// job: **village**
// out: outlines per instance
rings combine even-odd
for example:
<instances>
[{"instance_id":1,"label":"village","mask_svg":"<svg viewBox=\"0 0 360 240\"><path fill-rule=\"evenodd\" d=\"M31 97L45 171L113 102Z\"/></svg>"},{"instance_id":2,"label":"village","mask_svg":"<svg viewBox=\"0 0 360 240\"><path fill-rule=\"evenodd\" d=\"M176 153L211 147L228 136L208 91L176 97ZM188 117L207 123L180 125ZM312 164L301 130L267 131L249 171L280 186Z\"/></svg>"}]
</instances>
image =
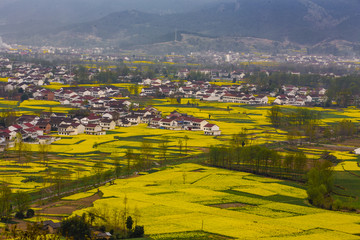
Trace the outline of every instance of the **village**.
<instances>
[{"instance_id":1,"label":"village","mask_svg":"<svg viewBox=\"0 0 360 240\"><path fill-rule=\"evenodd\" d=\"M72 113L41 112L37 115L24 115L19 117L9 126L3 127L0 131L0 143L3 149L14 145L14 140L20 133L22 141L37 144L50 144L61 137L81 134L96 135L103 135L117 127L128 127L140 124L146 124L152 128L176 130L203 131L205 135L217 136L222 134L220 128L204 119L200 119L184 113L174 112L167 116L162 116L162 113L152 106L141 106L129 98L130 95L136 95L141 98L167 98L176 103L182 99L188 99L188 104L193 104L194 100L253 105L267 105L271 104L301 106L308 106L323 105L327 99L325 87L314 89L307 87L288 85L283 85L281 89L273 92L259 91L256 84L250 84L242 81L245 76L244 72L239 71L229 72L217 70L203 69L198 70L199 73L210 77L211 81L198 81L187 79L190 73L189 69L178 70L177 76L181 81L155 78L153 79L147 78L138 83L133 84L132 94L127 87L119 87L109 84L90 86L78 86L74 83L77 77L66 66L42 67L38 65L29 63L15 63L5 58L0 59L1 74L8 82L0 82L0 95L6 99L21 101L32 99L37 100L58 101L61 105L84 111L80 114ZM46 87L52 84L71 84L56 90ZM216 84L217 79L223 79L232 80L224 84ZM89 73L89 80L97 72L90 68Z\"/></svg>"}]
</instances>

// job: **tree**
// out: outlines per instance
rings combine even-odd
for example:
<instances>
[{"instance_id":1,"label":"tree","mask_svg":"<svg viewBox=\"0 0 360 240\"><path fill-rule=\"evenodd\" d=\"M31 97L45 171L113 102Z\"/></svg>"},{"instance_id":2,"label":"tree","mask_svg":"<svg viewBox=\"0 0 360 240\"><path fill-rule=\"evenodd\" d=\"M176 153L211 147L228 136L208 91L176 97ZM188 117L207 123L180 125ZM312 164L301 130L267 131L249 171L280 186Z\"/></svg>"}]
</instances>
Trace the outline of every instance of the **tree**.
<instances>
[{"instance_id":1,"label":"tree","mask_svg":"<svg viewBox=\"0 0 360 240\"><path fill-rule=\"evenodd\" d=\"M29 95L27 93L24 93L21 95L21 99L20 97L21 102L22 102L29 99Z\"/></svg>"},{"instance_id":2,"label":"tree","mask_svg":"<svg viewBox=\"0 0 360 240\"><path fill-rule=\"evenodd\" d=\"M338 122L334 125L334 129L335 135L341 138L344 137L349 137L353 136L356 132L357 131L356 126L351 120L348 120L344 119Z\"/></svg>"},{"instance_id":3,"label":"tree","mask_svg":"<svg viewBox=\"0 0 360 240\"><path fill-rule=\"evenodd\" d=\"M90 114L90 110L88 109L74 109L69 111L69 115L72 115L70 116L78 118L80 119L86 117L88 117ZM85 105L89 104L87 103L89 102L84 102Z\"/></svg>"},{"instance_id":4,"label":"tree","mask_svg":"<svg viewBox=\"0 0 360 240\"><path fill-rule=\"evenodd\" d=\"M126 226L127 215L128 217L128 199L126 195L125 194L123 202L124 204L124 209L122 213L123 214L122 216L123 220L122 218L123 221L122 221Z\"/></svg>"},{"instance_id":5,"label":"tree","mask_svg":"<svg viewBox=\"0 0 360 240\"><path fill-rule=\"evenodd\" d=\"M27 209L26 214L26 218L31 218L35 215L35 211L32 209Z\"/></svg>"},{"instance_id":6,"label":"tree","mask_svg":"<svg viewBox=\"0 0 360 240\"><path fill-rule=\"evenodd\" d=\"M166 156L168 148L169 148L168 143L168 137L164 136L159 144L159 147L163 160L167 161L166 160Z\"/></svg>"},{"instance_id":7,"label":"tree","mask_svg":"<svg viewBox=\"0 0 360 240\"><path fill-rule=\"evenodd\" d=\"M185 152L187 155L188 147L188 142L189 138L186 134L184 137L185 145Z\"/></svg>"},{"instance_id":8,"label":"tree","mask_svg":"<svg viewBox=\"0 0 360 240\"><path fill-rule=\"evenodd\" d=\"M289 129L287 135L287 139L290 144L295 144L300 143L298 142L302 140L301 139L300 135L301 135L299 131L296 130L298 129L293 128L291 129Z\"/></svg>"},{"instance_id":9,"label":"tree","mask_svg":"<svg viewBox=\"0 0 360 240\"><path fill-rule=\"evenodd\" d=\"M23 153L25 160L23 161L27 164L31 162L32 161L32 157L31 146L29 145L24 145L23 149ZM23 163L22 161L21 163Z\"/></svg>"},{"instance_id":10,"label":"tree","mask_svg":"<svg viewBox=\"0 0 360 240\"><path fill-rule=\"evenodd\" d=\"M232 135L231 144L232 147L236 148L241 146L244 147L244 146L249 144L250 140L248 137L248 130L246 128L242 128L240 132Z\"/></svg>"},{"instance_id":11,"label":"tree","mask_svg":"<svg viewBox=\"0 0 360 240\"><path fill-rule=\"evenodd\" d=\"M178 139L179 149L180 155L182 155L182 153L183 141L180 139Z\"/></svg>"},{"instance_id":12,"label":"tree","mask_svg":"<svg viewBox=\"0 0 360 240\"><path fill-rule=\"evenodd\" d=\"M135 226L134 230L131 236L133 238L140 238L144 236L144 226L137 226L139 225Z\"/></svg>"},{"instance_id":13,"label":"tree","mask_svg":"<svg viewBox=\"0 0 360 240\"><path fill-rule=\"evenodd\" d=\"M308 138L310 143L311 141L312 143L313 138L314 140L317 134L317 127L313 124L307 124L309 125L305 125L305 134Z\"/></svg>"},{"instance_id":14,"label":"tree","mask_svg":"<svg viewBox=\"0 0 360 240\"><path fill-rule=\"evenodd\" d=\"M89 75L88 70L83 66L81 64L75 72L75 81L77 81L79 83L88 83L89 81Z\"/></svg>"},{"instance_id":15,"label":"tree","mask_svg":"<svg viewBox=\"0 0 360 240\"><path fill-rule=\"evenodd\" d=\"M274 127L280 127L278 126L282 125L282 112L280 107L275 105L269 111L268 109L267 117L271 123Z\"/></svg>"},{"instance_id":16,"label":"tree","mask_svg":"<svg viewBox=\"0 0 360 240\"><path fill-rule=\"evenodd\" d=\"M28 211L30 204L31 201L30 196L27 192L21 191L17 191L17 192L13 194L13 199L14 205L16 209L17 213L18 212L24 213L27 209Z\"/></svg>"},{"instance_id":17,"label":"tree","mask_svg":"<svg viewBox=\"0 0 360 240\"><path fill-rule=\"evenodd\" d=\"M131 216L128 216L126 220L126 227L129 232L132 230L134 221L133 220Z\"/></svg>"},{"instance_id":18,"label":"tree","mask_svg":"<svg viewBox=\"0 0 360 240\"><path fill-rule=\"evenodd\" d=\"M311 168L307 175L307 191L309 202L314 205L319 207L326 208L330 208L332 204L333 200L331 194L333 190L334 184L334 180L333 178L334 172L332 167L332 163L326 160L322 161L318 160L313 168Z\"/></svg>"},{"instance_id":19,"label":"tree","mask_svg":"<svg viewBox=\"0 0 360 240\"><path fill-rule=\"evenodd\" d=\"M11 200L12 194L11 189L4 183L0 185L0 215L1 221L6 221L10 218L11 210L12 212L11 204Z\"/></svg>"},{"instance_id":20,"label":"tree","mask_svg":"<svg viewBox=\"0 0 360 240\"><path fill-rule=\"evenodd\" d=\"M239 152L241 148L240 147L242 146L242 142L240 138L239 134L233 134L232 137L230 144L232 148L233 149L235 154L233 155L235 155L237 164L239 164L240 159L239 158L240 155Z\"/></svg>"},{"instance_id":21,"label":"tree","mask_svg":"<svg viewBox=\"0 0 360 240\"><path fill-rule=\"evenodd\" d=\"M16 112L12 109L6 109L2 111L0 115L0 125L5 126L3 127L8 127L13 124L15 124L17 118L16 116Z\"/></svg>"},{"instance_id":22,"label":"tree","mask_svg":"<svg viewBox=\"0 0 360 240\"><path fill-rule=\"evenodd\" d=\"M97 162L93 165L92 170L94 173L94 175L98 181L98 183L100 183L102 179L102 175L104 168L104 164L100 161L98 162Z\"/></svg>"},{"instance_id":23,"label":"tree","mask_svg":"<svg viewBox=\"0 0 360 240\"><path fill-rule=\"evenodd\" d=\"M58 197L60 195L61 189L62 186L65 179L65 177L70 173L67 173L63 171L58 171L60 172L56 172L53 176L53 181L55 182L55 186L57 193Z\"/></svg>"},{"instance_id":24,"label":"tree","mask_svg":"<svg viewBox=\"0 0 360 240\"><path fill-rule=\"evenodd\" d=\"M293 169L294 161L294 154L290 153L288 153L285 158L284 163L284 167L287 169L285 170L289 172Z\"/></svg>"},{"instance_id":25,"label":"tree","mask_svg":"<svg viewBox=\"0 0 360 240\"><path fill-rule=\"evenodd\" d=\"M85 220L85 215L81 216L83 217L76 216L68 218L62 221L60 230L63 236L70 237L74 239L75 240L81 240L86 239L91 237L91 233L90 224L88 224Z\"/></svg>"},{"instance_id":26,"label":"tree","mask_svg":"<svg viewBox=\"0 0 360 240\"><path fill-rule=\"evenodd\" d=\"M18 158L19 163L21 161L21 157L23 153L24 147L24 145L22 135L20 132L18 132L15 137L15 141L14 139L15 144L15 148L17 152Z\"/></svg>"},{"instance_id":27,"label":"tree","mask_svg":"<svg viewBox=\"0 0 360 240\"><path fill-rule=\"evenodd\" d=\"M115 157L114 160L114 172L117 179L120 175L121 173L121 166L119 158Z\"/></svg>"},{"instance_id":28,"label":"tree","mask_svg":"<svg viewBox=\"0 0 360 240\"><path fill-rule=\"evenodd\" d=\"M142 157L144 161L145 166L143 167L148 168L151 166L151 158L153 150L152 143L147 140L143 140L141 143L141 145L140 149Z\"/></svg>"},{"instance_id":29,"label":"tree","mask_svg":"<svg viewBox=\"0 0 360 240\"><path fill-rule=\"evenodd\" d=\"M184 171L183 170L182 176L183 180L183 184L187 183L186 182L187 173Z\"/></svg>"},{"instance_id":30,"label":"tree","mask_svg":"<svg viewBox=\"0 0 360 240\"><path fill-rule=\"evenodd\" d=\"M303 172L306 166L307 160L307 158L304 152L302 151L298 151L300 152L296 152L294 156L294 166L295 170L300 171L298 172Z\"/></svg>"},{"instance_id":31,"label":"tree","mask_svg":"<svg viewBox=\"0 0 360 240\"><path fill-rule=\"evenodd\" d=\"M135 226L139 223L141 215L141 214L137 206L135 206L134 213L133 212Z\"/></svg>"},{"instance_id":32,"label":"tree","mask_svg":"<svg viewBox=\"0 0 360 240\"><path fill-rule=\"evenodd\" d=\"M40 154L41 158L44 163L48 161L48 153L51 148L51 146L49 144L41 143L38 146L38 151Z\"/></svg>"},{"instance_id":33,"label":"tree","mask_svg":"<svg viewBox=\"0 0 360 240\"><path fill-rule=\"evenodd\" d=\"M211 79L209 74L206 74L199 71L190 71L190 72L187 78L188 80L201 81L209 81Z\"/></svg>"},{"instance_id":34,"label":"tree","mask_svg":"<svg viewBox=\"0 0 360 240\"><path fill-rule=\"evenodd\" d=\"M132 94L136 96L140 95L139 94L140 88L138 84L137 83L132 85L129 87L129 91L131 95Z\"/></svg>"},{"instance_id":35,"label":"tree","mask_svg":"<svg viewBox=\"0 0 360 240\"><path fill-rule=\"evenodd\" d=\"M209 158L210 164L217 166L219 163L219 148L215 146L210 146L209 153Z\"/></svg>"},{"instance_id":36,"label":"tree","mask_svg":"<svg viewBox=\"0 0 360 240\"><path fill-rule=\"evenodd\" d=\"M134 154L132 149L127 149L125 154L127 162L127 174L130 175L131 162L134 158Z\"/></svg>"},{"instance_id":37,"label":"tree","mask_svg":"<svg viewBox=\"0 0 360 240\"><path fill-rule=\"evenodd\" d=\"M126 76L130 73L130 69L125 65L121 66L118 66L116 69L117 74L120 76Z\"/></svg>"}]
</instances>

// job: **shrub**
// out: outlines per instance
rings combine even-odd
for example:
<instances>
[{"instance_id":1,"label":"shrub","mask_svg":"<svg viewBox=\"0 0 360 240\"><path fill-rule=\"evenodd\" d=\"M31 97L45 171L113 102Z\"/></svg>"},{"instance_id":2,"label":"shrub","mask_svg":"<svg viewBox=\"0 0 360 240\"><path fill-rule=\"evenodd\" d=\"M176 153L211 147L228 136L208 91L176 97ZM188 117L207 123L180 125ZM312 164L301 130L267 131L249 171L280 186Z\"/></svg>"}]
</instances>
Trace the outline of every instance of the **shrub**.
<instances>
[{"instance_id":1,"label":"shrub","mask_svg":"<svg viewBox=\"0 0 360 240\"><path fill-rule=\"evenodd\" d=\"M21 182L25 183L30 182L43 183L44 181L43 177L39 176L27 176L26 178L21 181Z\"/></svg>"},{"instance_id":2,"label":"shrub","mask_svg":"<svg viewBox=\"0 0 360 240\"><path fill-rule=\"evenodd\" d=\"M337 199L332 203L332 210L340 210L342 208L342 204L341 200Z\"/></svg>"},{"instance_id":3,"label":"shrub","mask_svg":"<svg viewBox=\"0 0 360 240\"><path fill-rule=\"evenodd\" d=\"M131 216L128 216L126 220L126 227L130 232L132 229L133 225L133 221Z\"/></svg>"},{"instance_id":4,"label":"shrub","mask_svg":"<svg viewBox=\"0 0 360 240\"><path fill-rule=\"evenodd\" d=\"M103 225L99 227L99 229L101 232L105 232L106 231L106 227Z\"/></svg>"},{"instance_id":5,"label":"shrub","mask_svg":"<svg viewBox=\"0 0 360 240\"><path fill-rule=\"evenodd\" d=\"M35 214L34 210L32 209L28 209L26 212L26 218L30 218L34 216Z\"/></svg>"},{"instance_id":6,"label":"shrub","mask_svg":"<svg viewBox=\"0 0 360 240\"><path fill-rule=\"evenodd\" d=\"M25 217L23 213L24 212L16 212L15 217L15 218L19 219L23 219Z\"/></svg>"},{"instance_id":7,"label":"shrub","mask_svg":"<svg viewBox=\"0 0 360 240\"><path fill-rule=\"evenodd\" d=\"M144 226L140 226L136 225L133 232L132 232L131 236L132 238L136 238L143 237L144 235Z\"/></svg>"}]
</instances>

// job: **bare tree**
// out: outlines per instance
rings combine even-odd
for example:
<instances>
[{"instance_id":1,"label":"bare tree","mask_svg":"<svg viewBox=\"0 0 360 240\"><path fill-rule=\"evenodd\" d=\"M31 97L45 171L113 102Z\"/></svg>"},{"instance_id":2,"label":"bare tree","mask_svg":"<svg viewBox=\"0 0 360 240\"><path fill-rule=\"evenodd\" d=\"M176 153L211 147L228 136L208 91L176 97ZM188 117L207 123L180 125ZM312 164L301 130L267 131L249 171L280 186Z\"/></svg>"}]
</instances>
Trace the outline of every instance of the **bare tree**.
<instances>
[{"instance_id":1,"label":"bare tree","mask_svg":"<svg viewBox=\"0 0 360 240\"><path fill-rule=\"evenodd\" d=\"M180 155L182 155L182 151L183 143L182 139L178 139L179 149Z\"/></svg>"},{"instance_id":2,"label":"bare tree","mask_svg":"<svg viewBox=\"0 0 360 240\"><path fill-rule=\"evenodd\" d=\"M166 156L168 148L169 148L168 143L168 137L164 136L163 138L162 136L162 141L160 142L159 147L163 160L167 161L166 160Z\"/></svg>"},{"instance_id":3,"label":"bare tree","mask_svg":"<svg viewBox=\"0 0 360 240\"><path fill-rule=\"evenodd\" d=\"M187 155L188 147L188 142L189 138L186 134L184 137L185 145L185 152Z\"/></svg>"},{"instance_id":4,"label":"bare tree","mask_svg":"<svg viewBox=\"0 0 360 240\"><path fill-rule=\"evenodd\" d=\"M125 156L127 161L127 174L130 175L131 163L132 162L134 158L134 154L132 149L127 149L126 152Z\"/></svg>"},{"instance_id":5,"label":"bare tree","mask_svg":"<svg viewBox=\"0 0 360 240\"><path fill-rule=\"evenodd\" d=\"M44 143L40 143L38 146L38 152L39 152L43 163L48 162L48 152L50 151L51 147L49 144Z\"/></svg>"},{"instance_id":6,"label":"bare tree","mask_svg":"<svg viewBox=\"0 0 360 240\"><path fill-rule=\"evenodd\" d=\"M2 219L6 219L6 220L10 218L11 210L12 212L11 203L10 199L11 201L12 194L11 190L8 185L3 183L3 184L0 185L0 216Z\"/></svg>"},{"instance_id":7,"label":"bare tree","mask_svg":"<svg viewBox=\"0 0 360 240\"><path fill-rule=\"evenodd\" d=\"M22 135L20 132L18 132L15 137L15 141L14 139L15 144L15 148L17 152L18 160L20 163L21 159L22 154L23 156L24 145Z\"/></svg>"},{"instance_id":8,"label":"bare tree","mask_svg":"<svg viewBox=\"0 0 360 240\"><path fill-rule=\"evenodd\" d=\"M153 147L151 142L147 140L143 140L141 143L141 149L140 149L143 160L144 158L145 164L145 168L149 168L151 165L151 159L153 151Z\"/></svg>"}]
</instances>

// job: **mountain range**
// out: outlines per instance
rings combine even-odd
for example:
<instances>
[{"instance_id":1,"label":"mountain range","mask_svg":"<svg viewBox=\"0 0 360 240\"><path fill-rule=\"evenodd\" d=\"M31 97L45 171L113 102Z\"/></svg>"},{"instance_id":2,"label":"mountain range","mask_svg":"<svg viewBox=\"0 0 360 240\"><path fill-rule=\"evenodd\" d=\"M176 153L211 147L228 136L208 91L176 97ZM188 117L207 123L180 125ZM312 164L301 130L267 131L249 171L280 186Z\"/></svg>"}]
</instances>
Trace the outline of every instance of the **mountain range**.
<instances>
[{"instance_id":1,"label":"mountain range","mask_svg":"<svg viewBox=\"0 0 360 240\"><path fill-rule=\"evenodd\" d=\"M11 23L3 23L0 27L0 32L5 41L33 44L86 47L93 46L113 46L121 48L137 48L152 45L165 44L184 49L188 46L192 50L207 48L226 49L225 42L229 45L229 50L235 50L250 47L242 40L251 38L264 40L271 49L290 45L300 48L305 47L315 50L319 50L335 54L343 51L354 54L360 52L360 30L358 26L360 22L360 0L260 0L212 1L208 2L204 1L194 6L189 1L182 6L181 10L166 8L166 14L153 11L127 10L114 12L107 14L111 9L103 10L101 14L92 8L88 8L80 12L77 17L71 17L75 14L70 11L60 17L46 18L32 18L33 22L24 23L19 20ZM77 3L81 6L81 1Z\"/></svg>"}]
</instances>

